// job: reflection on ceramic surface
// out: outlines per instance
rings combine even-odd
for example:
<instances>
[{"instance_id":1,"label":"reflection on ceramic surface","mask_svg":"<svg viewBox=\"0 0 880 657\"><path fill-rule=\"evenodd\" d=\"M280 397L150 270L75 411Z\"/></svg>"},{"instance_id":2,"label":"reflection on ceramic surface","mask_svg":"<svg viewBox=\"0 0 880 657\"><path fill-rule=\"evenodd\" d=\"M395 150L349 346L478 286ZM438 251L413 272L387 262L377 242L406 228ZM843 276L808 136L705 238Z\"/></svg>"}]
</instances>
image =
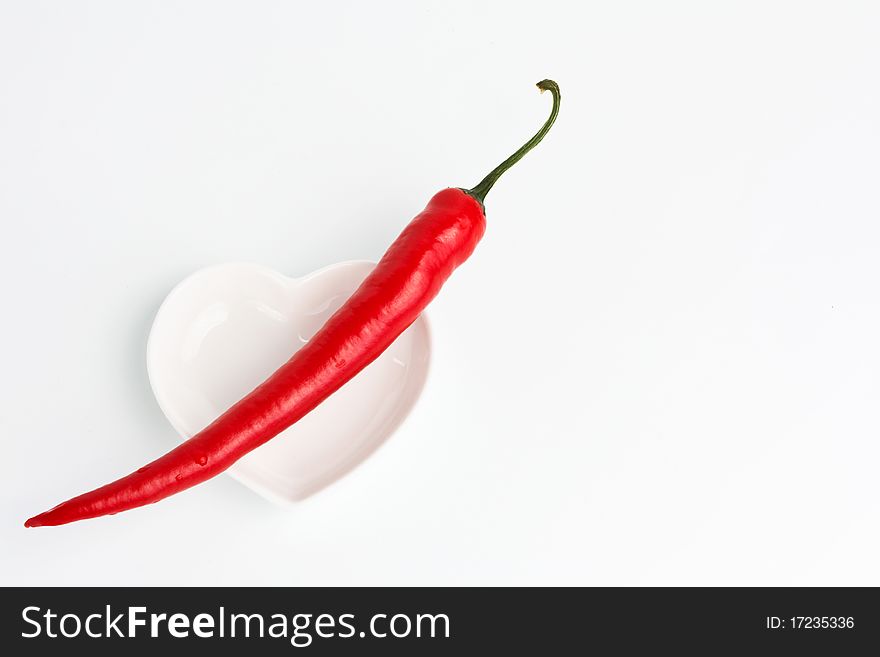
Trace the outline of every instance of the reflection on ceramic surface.
<instances>
[{"instance_id":1,"label":"reflection on ceramic surface","mask_svg":"<svg viewBox=\"0 0 880 657\"><path fill-rule=\"evenodd\" d=\"M264 267L247 264L221 265L200 270L180 283L167 297L153 322L146 358L151 384L160 406L176 430L184 437L191 437L259 384L317 332L375 266L368 262L347 262L330 266L299 279L291 279ZM298 501L336 480L362 461L394 432L411 410L425 383L430 355L430 340L426 321L423 315L388 348L380 357L303 419L237 462L228 472L236 479L275 501Z\"/></svg>"}]
</instances>

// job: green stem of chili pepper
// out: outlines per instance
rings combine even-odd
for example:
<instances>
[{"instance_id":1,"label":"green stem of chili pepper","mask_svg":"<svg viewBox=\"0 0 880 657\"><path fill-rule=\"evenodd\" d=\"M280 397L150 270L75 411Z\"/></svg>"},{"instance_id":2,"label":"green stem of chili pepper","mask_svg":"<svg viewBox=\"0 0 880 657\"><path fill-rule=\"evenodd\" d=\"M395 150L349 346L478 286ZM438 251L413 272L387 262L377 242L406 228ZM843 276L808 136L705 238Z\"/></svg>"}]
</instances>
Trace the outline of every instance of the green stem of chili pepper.
<instances>
[{"instance_id":1,"label":"green stem of chili pepper","mask_svg":"<svg viewBox=\"0 0 880 657\"><path fill-rule=\"evenodd\" d=\"M556 82L548 79L537 83L537 87L542 91L550 91L553 97L553 103L550 116L542 127L531 139L494 169L479 183L471 189L464 191L483 204L485 197L500 176L515 164L541 141L553 125L558 114L560 103L560 91Z\"/></svg>"}]
</instances>

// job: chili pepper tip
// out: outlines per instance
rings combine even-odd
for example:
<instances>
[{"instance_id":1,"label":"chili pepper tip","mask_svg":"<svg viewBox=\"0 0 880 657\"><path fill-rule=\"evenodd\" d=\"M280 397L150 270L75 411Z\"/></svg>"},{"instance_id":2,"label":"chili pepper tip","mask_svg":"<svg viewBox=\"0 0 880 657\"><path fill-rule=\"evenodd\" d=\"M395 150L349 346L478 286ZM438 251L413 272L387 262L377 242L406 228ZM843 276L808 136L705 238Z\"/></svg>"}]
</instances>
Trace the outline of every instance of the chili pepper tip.
<instances>
[{"instance_id":1,"label":"chili pepper tip","mask_svg":"<svg viewBox=\"0 0 880 657\"><path fill-rule=\"evenodd\" d=\"M56 524L52 522L47 522L47 520L54 509L41 513L36 516L32 517L25 521L24 525L26 528L41 527Z\"/></svg>"}]
</instances>

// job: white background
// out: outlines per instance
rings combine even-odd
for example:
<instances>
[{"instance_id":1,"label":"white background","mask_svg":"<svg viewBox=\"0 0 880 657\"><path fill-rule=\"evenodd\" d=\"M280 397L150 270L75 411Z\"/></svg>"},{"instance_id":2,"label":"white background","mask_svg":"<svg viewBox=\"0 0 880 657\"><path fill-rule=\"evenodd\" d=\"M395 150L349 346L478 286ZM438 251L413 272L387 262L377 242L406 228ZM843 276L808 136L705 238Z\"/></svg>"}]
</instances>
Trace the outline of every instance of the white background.
<instances>
[{"instance_id":1,"label":"white background","mask_svg":"<svg viewBox=\"0 0 880 657\"><path fill-rule=\"evenodd\" d=\"M0 14L0 255L0 409L0 579L3 584L473 584L879 584L880 200L880 11L874 2L608 3L211 2L4 2ZM472 258L454 275L430 310L435 343L431 379L411 419L375 456L331 488L288 511L273 506L225 476L147 509L59 528L25 530L24 518L154 459L176 438L148 386L143 350L158 303L177 281L205 264L252 260L295 276L342 259L377 258L405 224L442 186L471 186L541 125L551 102L531 85L546 76L559 80L564 96L559 122L543 144L500 181L487 200L488 232Z\"/></svg>"}]
</instances>

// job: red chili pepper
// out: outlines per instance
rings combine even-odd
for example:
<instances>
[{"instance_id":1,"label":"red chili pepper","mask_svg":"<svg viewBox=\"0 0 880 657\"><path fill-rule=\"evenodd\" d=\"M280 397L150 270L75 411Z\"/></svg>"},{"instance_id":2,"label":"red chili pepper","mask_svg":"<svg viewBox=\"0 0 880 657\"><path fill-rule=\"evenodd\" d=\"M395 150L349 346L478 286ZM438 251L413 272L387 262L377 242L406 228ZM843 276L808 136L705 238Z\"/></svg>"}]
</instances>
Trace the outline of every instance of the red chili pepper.
<instances>
[{"instance_id":1,"label":"red chili pepper","mask_svg":"<svg viewBox=\"0 0 880 657\"><path fill-rule=\"evenodd\" d=\"M536 86L553 94L553 106L549 118L535 136L489 174L472 190L449 188L437 193L396 239L364 282L306 345L259 386L195 436L158 459L123 478L72 499L26 521L26 527L53 526L123 511L155 502L216 476L249 452L258 447L303 417L380 355L419 316L457 266L470 256L485 230L484 198L499 177L543 139L557 117L561 97L556 83L546 79Z\"/></svg>"}]
</instances>

